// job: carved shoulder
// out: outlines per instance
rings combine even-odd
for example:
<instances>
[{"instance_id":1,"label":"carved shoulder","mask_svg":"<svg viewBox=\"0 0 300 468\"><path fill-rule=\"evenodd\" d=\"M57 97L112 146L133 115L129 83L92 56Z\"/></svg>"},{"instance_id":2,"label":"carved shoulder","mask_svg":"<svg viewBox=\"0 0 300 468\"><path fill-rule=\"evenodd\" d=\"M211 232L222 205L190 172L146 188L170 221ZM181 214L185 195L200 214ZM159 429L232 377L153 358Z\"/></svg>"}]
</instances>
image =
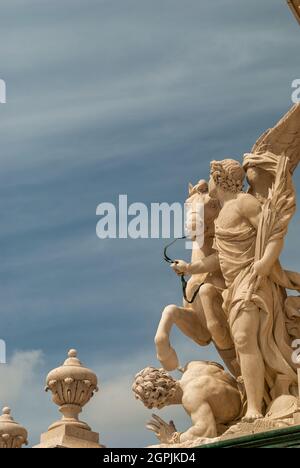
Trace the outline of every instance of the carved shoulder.
<instances>
[{"instance_id":1,"label":"carved shoulder","mask_svg":"<svg viewBox=\"0 0 300 468\"><path fill-rule=\"evenodd\" d=\"M239 196L237 200L237 207L241 215L246 218L250 220L259 216L261 212L261 206L259 202L253 195L249 194L244 194L240 196Z\"/></svg>"}]
</instances>

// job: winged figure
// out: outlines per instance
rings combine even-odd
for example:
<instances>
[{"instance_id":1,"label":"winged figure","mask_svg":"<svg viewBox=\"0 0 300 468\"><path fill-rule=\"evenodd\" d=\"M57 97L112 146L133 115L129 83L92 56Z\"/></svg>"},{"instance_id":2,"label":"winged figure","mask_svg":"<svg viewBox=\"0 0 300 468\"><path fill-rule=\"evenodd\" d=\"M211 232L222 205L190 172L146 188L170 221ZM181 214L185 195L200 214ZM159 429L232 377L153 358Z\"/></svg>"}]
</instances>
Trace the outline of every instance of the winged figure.
<instances>
[{"instance_id":1,"label":"winged figure","mask_svg":"<svg viewBox=\"0 0 300 468\"><path fill-rule=\"evenodd\" d=\"M227 316L240 364L247 395L248 407L245 420L252 421L263 416L264 412L262 402L267 406L283 395L297 395L297 365L292 358L292 345L293 337L289 331L300 330L299 315L288 313L286 305L292 302L287 297L286 289L300 291L300 274L283 270L279 258L284 246L284 240L291 220L296 210L296 194L293 184L292 177L300 160L300 104L293 107L274 128L269 130L262 135L254 146L251 153L245 155L243 165L250 187L247 195L240 192L244 174L238 162L233 160L215 161L211 164L210 195L218 199L222 207L220 214L216 222L216 246L222 271L226 284L226 289L223 294L223 308Z\"/></svg>"},{"instance_id":2,"label":"winged figure","mask_svg":"<svg viewBox=\"0 0 300 468\"><path fill-rule=\"evenodd\" d=\"M207 258L199 260L192 259L191 265L179 260L174 263L173 268L177 274L201 274L209 258L209 272L221 271L225 286L217 288L218 296L214 293L211 300L213 312L218 311L216 297L221 298L220 307L225 315L225 320L229 328L229 335L232 339L238 366L241 370L241 374L247 398L247 409L243 420L250 422L263 417L267 412L272 410L272 404L284 395L296 397L298 393L297 364L293 360L293 350L292 346L295 336L300 336L300 318L295 308L299 301L287 297L287 290L300 291L300 274L284 270L279 261L290 222L296 210L296 193L293 183L293 175L300 161L300 104L291 109L276 126L263 134L254 146L251 153L244 155L243 168L238 161L230 159L211 162L211 176L209 184L209 197L218 202L221 209L214 223L214 234L213 253ZM210 302L205 299L206 288L199 292L206 317L210 310ZM246 174L249 184L249 189L247 195L242 191ZM165 332L166 325L164 321L169 320L170 313L169 308L163 321L164 328L162 335L168 337ZM187 323L187 310L182 319ZM160 337L156 344L160 345ZM223 327L227 334L228 328Z\"/></svg>"}]
</instances>

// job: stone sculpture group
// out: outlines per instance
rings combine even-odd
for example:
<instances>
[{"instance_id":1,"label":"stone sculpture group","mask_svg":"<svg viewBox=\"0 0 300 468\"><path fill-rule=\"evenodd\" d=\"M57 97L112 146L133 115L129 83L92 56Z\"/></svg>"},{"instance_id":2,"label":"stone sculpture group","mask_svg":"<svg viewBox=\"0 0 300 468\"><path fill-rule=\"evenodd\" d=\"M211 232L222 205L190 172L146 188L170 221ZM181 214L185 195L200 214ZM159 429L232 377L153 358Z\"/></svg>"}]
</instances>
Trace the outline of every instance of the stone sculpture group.
<instances>
[{"instance_id":1,"label":"stone sculpture group","mask_svg":"<svg viewBox=\"0 0 300 468\"><path fill-rule=\"evenodd\" d=\"M300 104L296 104L279 122L275 127L265 132L241 162L231 159L211 162L209 183L202 180L194 186L190 184L187 202L190 206L188 227L194 246L190 263L180 260L174 261L172 268L177 275L190 275L187 290L189 298L201 286L196 298L191 304L184 300L183 306L169 305L164 309L155 338L157 357L163 367L159 369L148 367L137 374L133 386L134 395L149 408L161 408L166 405L181 404L192 419L192 427L184 433L177 432L173 422L167 424L156 414L146 427L155 432L161 444L184 446L198 445L212 439L231 437L235 434L251 433L298 423L298 364L293 357L293 342L300 337L300 279L300 274L285 270L279 261L290 222L296 211L296 192L293 183L293 176L300 160ZM201 347L213 342L229 373L218 364L207 362L192 362L182 369L176 352L170 343L170 332L174 325ZM198 245L196 203L204 203L204 245ZM167 373L179 369L184 373L178 382ZM289 297L287 291L296 291Z\"/></svg>"}]
</instances>

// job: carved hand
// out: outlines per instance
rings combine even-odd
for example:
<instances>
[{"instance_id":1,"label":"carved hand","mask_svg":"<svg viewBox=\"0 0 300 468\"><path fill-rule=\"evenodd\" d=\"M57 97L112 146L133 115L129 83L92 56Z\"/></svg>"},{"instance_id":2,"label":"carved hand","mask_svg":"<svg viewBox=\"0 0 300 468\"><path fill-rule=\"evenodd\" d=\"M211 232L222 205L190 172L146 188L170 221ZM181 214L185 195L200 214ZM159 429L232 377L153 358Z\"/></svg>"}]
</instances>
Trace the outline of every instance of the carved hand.
<instances>
[{"instance_id":1,"label":"carved hand","mask_svg":"<svg viewBox=\"0 0 300 468\"><path fill-rule=\"evenodd\" d=\"M154 432L156 436L160 441L161 443L165 443L170 444L173 442L172 437L177 431L173 421L171 421L167 423L162 419L158 416L154 414L152 414L152 419L147 423L146 428Z\"/></svg>"},{"instance_id":2,"label":"carved hand","mask_svg":"<svg viewBox=\"0 0 300 468\"><path fill-rule=\"evenodd\" d=\"M266 262L262 259L263 260L256 261L254 264L254 272L257 277L267 277L270 275L271 271L271 270L267 262Z\"/></svg>"},{"instance_id":3,"label":"carved hand","mask_svg":"<svg viewBox=\"0 0 300 468\"><path fill-rule=\"evenodd\" d=\"M177 275L182 276L180 275L185 275L189 274L189 270L190 264L189 264L182 260L175 260L175 262L171 264L171 267Z\"/></svg>"}]
</instances>

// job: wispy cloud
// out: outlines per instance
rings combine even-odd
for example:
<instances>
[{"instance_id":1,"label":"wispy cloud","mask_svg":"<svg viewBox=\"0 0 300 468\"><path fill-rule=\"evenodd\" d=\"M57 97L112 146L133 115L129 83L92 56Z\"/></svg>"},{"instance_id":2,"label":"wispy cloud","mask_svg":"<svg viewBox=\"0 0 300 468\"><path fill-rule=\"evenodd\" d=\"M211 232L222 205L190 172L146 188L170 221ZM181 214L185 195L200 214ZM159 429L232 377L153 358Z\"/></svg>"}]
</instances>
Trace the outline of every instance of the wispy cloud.
<instances>
[{"instance_id":1,"label":"wispy cloud","mask_svg":"<svg viewBox=\"0 0 300 468\"><path fill-rule=\"evenodd\" d=\"M151 416L152 412L146 409L140 402L135 399L131 388L134 376L140 369L149 365L158 365L152 354L143 352L129 360L119 359L114 362L101 361L101 357L95 360L95 366L87 363L94 371L98 377L100 390L87 405L84 409L80 418L89 424L93 430L100 433L101 443L109 447L141 447L155 443L155 437L144 426ZM57 407L51 400L51 393L44 393L45 379L47 374L51 369L47 367L44 354L39 350L23 352L19 351L14 354L7 365L0 365L0 380L6 384L0 386L0 405L11 407L14 418L28 430L30 446L36 445L39 441L42 432L46 432L49 425L61 417ZM174 419L179 430L184 430L192 423L182 408L174 406L160 410L159 414L166 420ZM181 349L183 358L191 351L184 345ZM214 353L209 349L207 359L214 358ZM57 366L65 360L63 355L57 365Z\"/></svg>"},{"instance_id":2,"label":"wispy cloud","mask_svg":"<svg viewBox=\"0 0 300 468\"><path fill-rule=\"evenodd\" d=\"M67 347L79 347L95 366L103 382L103 393L90 405L97 410L89 413L107 445L147 444L150 436L141 429L144 412L131 398L128 385L137 368L155 359L153 336L164 304L181 302L181 290L176 279L162 261L163 241L101 241L96 238L96 206L103 201L116 201L119 193L127 193L130 201L183 201L187 194L187 183L208 176L210 160L230 156L239 158L250 149L258 136L281 117L290 106L291 84L298 75L299 28L282 0L227 1L225 9L216 2L169 0L89 0L89 8L80 0L14 0L2 0L0 30L1 77L7 81L7 104L0 107L0 166L0 250L1 338L6 338L11 359L5 375L7 385L0 384L0 393L5 401L13 385L17 390L11 404L34 432L34 440L47 426L44 394L32 413L21 413L23 397L18 390L25 384L25 373L32 376L26 383L36 397L46 371L61 361ZM175 331L172 338L182 360L207 357L213 351L199 348ZM283 259L286 268L297 270L299 217L298 213L291 228ZM38 352L24 356L14 354L17 349L44 349L44 365ZM122 389L120 402L113 410L109 405L110 394L117 399L118 389ZM49 424L55 417L55 410L49 409ZM46 416L40 423L35 418L36 413ZM138 353L146 362L135 361ZM130 415L130 429L125 429ZM120 362L124 355L129 363Z\"/></svg>"}]
</instances>

